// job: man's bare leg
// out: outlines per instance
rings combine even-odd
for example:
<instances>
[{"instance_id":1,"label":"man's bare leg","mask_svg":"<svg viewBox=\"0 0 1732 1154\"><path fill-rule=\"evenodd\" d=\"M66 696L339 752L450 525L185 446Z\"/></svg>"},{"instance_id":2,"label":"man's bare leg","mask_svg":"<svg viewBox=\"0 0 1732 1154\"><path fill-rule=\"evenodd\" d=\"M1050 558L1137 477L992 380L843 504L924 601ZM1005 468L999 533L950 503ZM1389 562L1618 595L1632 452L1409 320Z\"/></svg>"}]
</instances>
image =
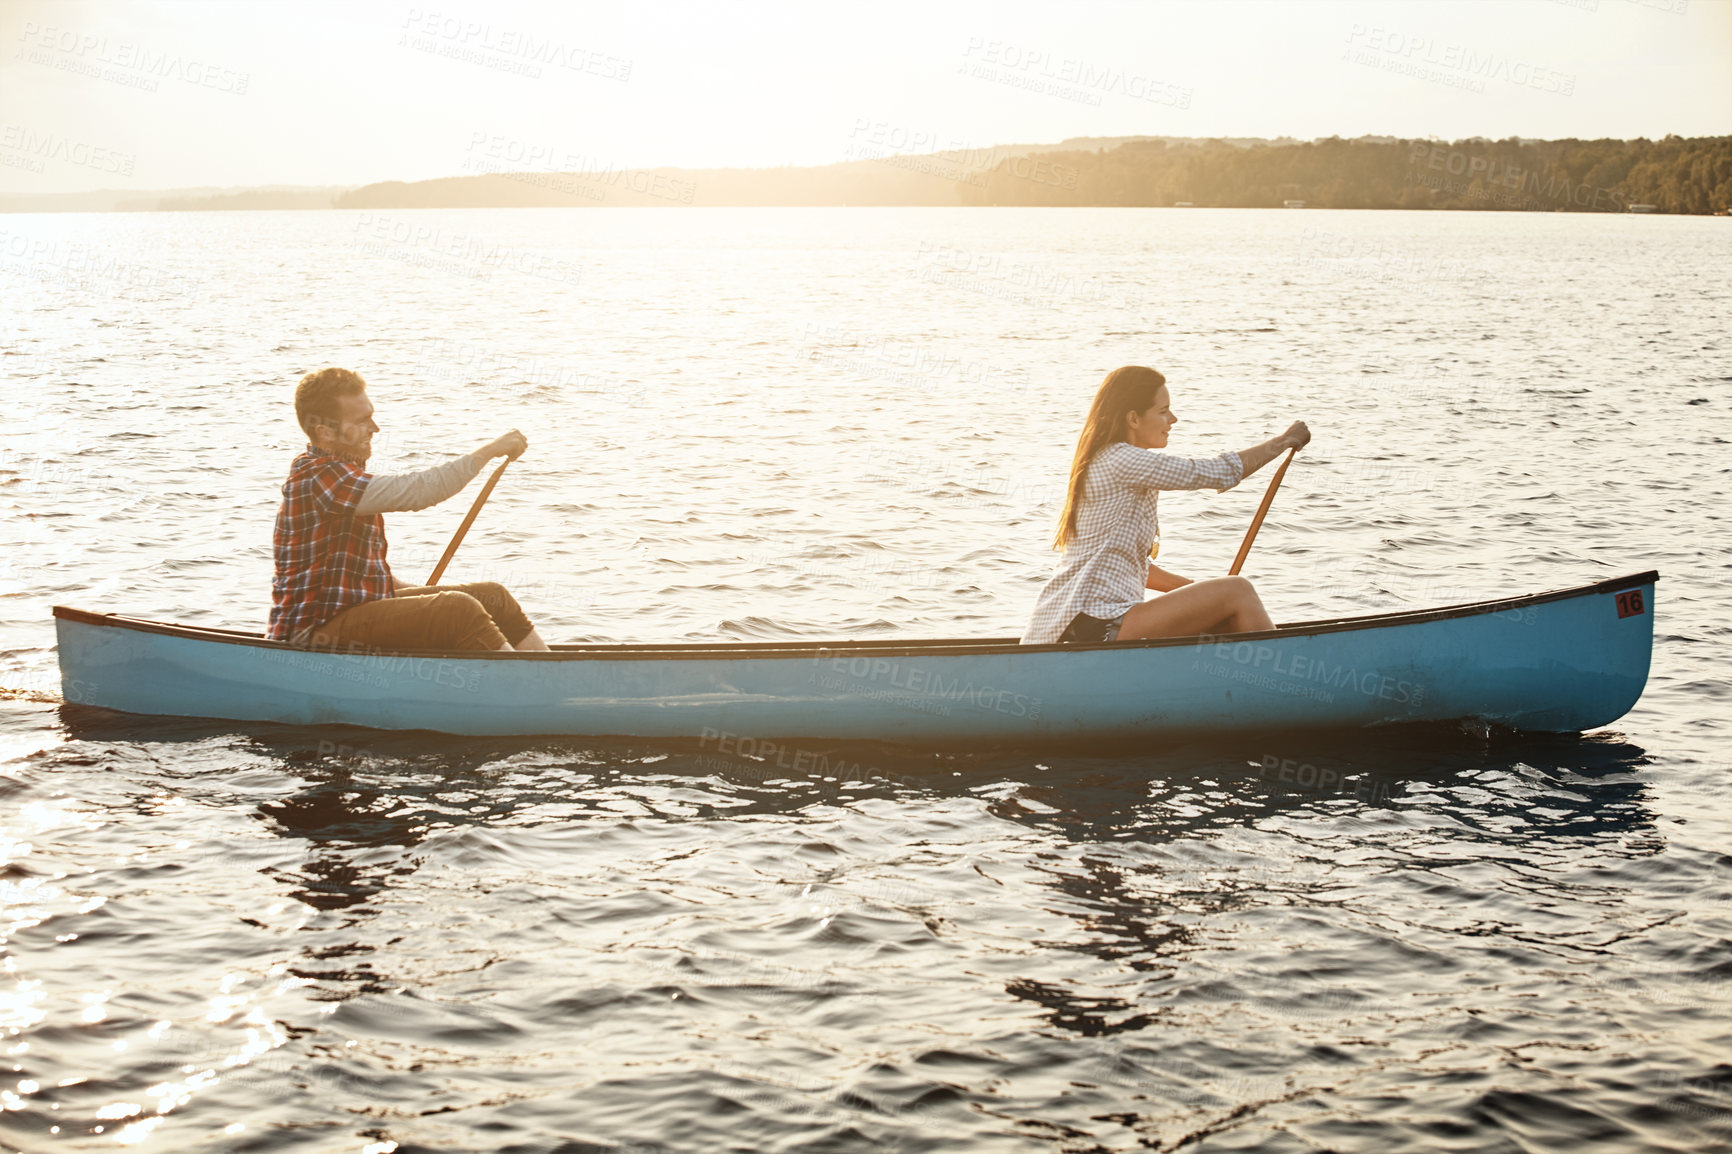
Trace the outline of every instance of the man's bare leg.
<instances>
[{"instance_id":1,"label":"man's bare leg","mask_svg":"<svg viewBox=\"0 0 1732 1154\"><path fill-rule=\"evenodd\" d=\"M505 648L513 648L517 651L547 651L551 649L540 636L537 629L532 627L529 633L513 647L508 643Z\"/></svg>"}]
</instances>

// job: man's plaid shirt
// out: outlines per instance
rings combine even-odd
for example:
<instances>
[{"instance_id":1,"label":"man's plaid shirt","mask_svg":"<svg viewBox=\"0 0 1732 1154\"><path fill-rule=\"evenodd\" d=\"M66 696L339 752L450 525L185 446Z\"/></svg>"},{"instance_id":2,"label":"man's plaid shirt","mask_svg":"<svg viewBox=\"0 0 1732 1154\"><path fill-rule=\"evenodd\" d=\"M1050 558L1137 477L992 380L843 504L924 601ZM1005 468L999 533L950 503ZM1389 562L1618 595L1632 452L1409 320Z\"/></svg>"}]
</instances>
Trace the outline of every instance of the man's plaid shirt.
<instances>
[{"instance_id":1,"label":"man's plaid shirt","mask_svg":"<svg viewBox=\"0 0 1732 1154\"><path fill-rule=\"evenodd\" d=\"M322 625L352 605L391 596L392 578L386 561L387 547L381 515L356 516L353 512L372 477L359 466L310 446L292 464L275 527L273 601L268 637L288 641L305 630Z\"/></svg>"}]
</instances>

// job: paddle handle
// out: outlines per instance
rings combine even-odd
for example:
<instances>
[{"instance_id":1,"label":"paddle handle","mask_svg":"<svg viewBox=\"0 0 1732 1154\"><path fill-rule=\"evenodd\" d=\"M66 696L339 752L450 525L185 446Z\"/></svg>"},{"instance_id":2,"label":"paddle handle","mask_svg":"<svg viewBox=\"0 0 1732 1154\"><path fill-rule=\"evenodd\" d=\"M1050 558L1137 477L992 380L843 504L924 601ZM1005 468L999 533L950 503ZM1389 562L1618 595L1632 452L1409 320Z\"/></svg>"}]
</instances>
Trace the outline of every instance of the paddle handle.
<instances>
[{"instance_id":1,"label":"paddle handle","mask_svg":"<svg viewBox=\"0 0 1732 1154\"><path fill-rule=\"evenodd\" d=\"M1269 509L1282 479L1298 450L1296 446L1289 451L1286 458L1279 467L1272 480L1233 562L1229 575L1238 575Z\"/></svg>"},{"instance_id":2,"label":"paddle handle","mask_svg":"<svg viewBox=\"0 0 1732 1154\"><path fill-rule=\"evenodd\" d=\"M426 584L432 586L437 584L474 521L507 467L514 458L508 456L492 474L484 486L457 530L453 538L441 557Z\"/></svg>"}]
</instances>

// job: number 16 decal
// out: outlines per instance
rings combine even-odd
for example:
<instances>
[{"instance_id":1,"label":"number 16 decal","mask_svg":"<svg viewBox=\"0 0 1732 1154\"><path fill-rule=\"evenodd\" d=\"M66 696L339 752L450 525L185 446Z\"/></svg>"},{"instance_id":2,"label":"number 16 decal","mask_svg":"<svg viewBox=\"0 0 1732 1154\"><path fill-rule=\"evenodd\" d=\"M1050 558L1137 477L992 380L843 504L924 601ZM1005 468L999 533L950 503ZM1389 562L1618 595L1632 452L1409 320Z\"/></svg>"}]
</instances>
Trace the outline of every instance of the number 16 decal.
<instances>
[{"instance_id":1,"label":"number 16 decal","mask_svg":"<svg viewBox=\"0 0 1732 1154\"><path fill-rule=\"evenodd\" d=\"M1633 589L1616 594L1616 605L1619 618L1644 614L1645 609L1642 591L1638 589Z\"/></svg>"}]
</instances>

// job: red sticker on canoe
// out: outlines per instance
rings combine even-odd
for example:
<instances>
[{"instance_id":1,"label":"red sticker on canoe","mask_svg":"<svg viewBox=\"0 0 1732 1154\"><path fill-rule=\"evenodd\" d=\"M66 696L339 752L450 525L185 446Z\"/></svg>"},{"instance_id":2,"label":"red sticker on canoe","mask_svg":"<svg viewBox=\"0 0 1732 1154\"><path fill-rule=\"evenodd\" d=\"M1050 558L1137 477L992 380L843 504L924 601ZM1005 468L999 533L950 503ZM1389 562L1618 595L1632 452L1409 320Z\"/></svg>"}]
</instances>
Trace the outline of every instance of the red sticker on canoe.
<instances>
[{"instance_id":1,"label":"red sticker on canoe","mask_svg":"<svg viewBox=\"0 0 1732 1154\"><path fill-rule=\"evenodd\" d=\"M1634 589L1616 594L1616 603L1619 618L1643 614L1645 610L1641 589Z\"/></svg>"}]
</instances>

